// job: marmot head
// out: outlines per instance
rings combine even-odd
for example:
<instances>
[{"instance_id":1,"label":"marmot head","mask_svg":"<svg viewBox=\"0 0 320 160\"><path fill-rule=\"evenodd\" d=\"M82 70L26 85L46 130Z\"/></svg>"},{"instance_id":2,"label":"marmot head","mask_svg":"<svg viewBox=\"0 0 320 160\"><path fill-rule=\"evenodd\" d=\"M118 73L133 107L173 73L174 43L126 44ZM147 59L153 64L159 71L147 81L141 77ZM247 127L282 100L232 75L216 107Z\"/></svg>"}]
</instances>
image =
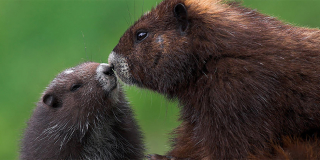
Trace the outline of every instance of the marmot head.
<instances>
[{"instance_id":1,"label":"marmot head","mask_svg":"<svg viewBox=\"0 0 320 160\"><path fill-rule=\"evenodd\" d=\"M171 90L180 86L180 84L185 84L193 76L196 63L193 62L196 60L191 53L192 40L190 40L190 21L188 17L188 8L182 0L168 0L159 4L156 8L142 16L137 22L126 31L109 57L109 61L110 65L113 65L117 76L125 83L151 89L161 92L172 92Z\"/></svg>"},{"instance_id":2,"label":"marmot head","mask_svg":"<svg viewBox=\"0 0 320 160\"><path fill-rule=\"evenodd\" d=\"M51 113L46 116L52 116L52 118L46 118L58 121L53 123L61 123L66 120L68 120L69 125L79 123L82 121L91 123L97 118L95 113L98 111L105 111L106 112L111 111L111 106L118 101L117 97L119 90L116 78L113 74L112 68L107 64L103 64L88 62L90 63L84 63L73 68L68 69L60 73L49 85L38 103L38 106L43 113Z\"/></svg>"}]
</instances>

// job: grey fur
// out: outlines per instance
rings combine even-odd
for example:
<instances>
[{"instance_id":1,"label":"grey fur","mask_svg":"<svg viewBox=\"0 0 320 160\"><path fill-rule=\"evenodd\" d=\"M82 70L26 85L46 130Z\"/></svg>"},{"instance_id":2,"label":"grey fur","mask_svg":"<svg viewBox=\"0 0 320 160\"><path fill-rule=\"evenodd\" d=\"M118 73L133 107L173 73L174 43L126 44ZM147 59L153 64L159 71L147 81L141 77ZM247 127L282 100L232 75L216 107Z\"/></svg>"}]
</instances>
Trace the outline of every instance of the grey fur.
<instances>
[{"instance_id":1,"label":"grey fur","mask_svg":"<svg viewBox=\"0 0 320 160\"><path fill-rule=\"evenodd\" d=\"M130 107L126 100L121 88L114 76L104 75L102 70L97 63L85 63L67 70L58 75L47 88L37 105L25 131L21 144L20 159L34 160L35 159L115 159L143 159L143 148L141 132L133 117L134 117ZM69 87L81 82L82 86L77 91L70 91ZM45 98L48 95L52 95L52 101L46 103ZM56 101L59 105L53 106Z\"/></svg>"}]
</instances>

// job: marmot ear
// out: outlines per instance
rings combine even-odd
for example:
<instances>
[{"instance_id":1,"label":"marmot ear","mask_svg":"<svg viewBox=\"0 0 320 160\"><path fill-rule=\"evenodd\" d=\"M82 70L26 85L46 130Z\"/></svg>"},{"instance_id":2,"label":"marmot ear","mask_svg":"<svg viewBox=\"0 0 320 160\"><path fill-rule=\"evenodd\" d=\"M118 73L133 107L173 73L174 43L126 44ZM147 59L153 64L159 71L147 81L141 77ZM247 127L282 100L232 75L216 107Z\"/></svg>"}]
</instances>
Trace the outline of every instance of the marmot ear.
<instances>
[{"instance_id":1,"label":"marmot ear","mask_svg":"<svg viewBox=\"0 0 320 160\"><path fill-rule=\"evenodd\" d=\"M44 103L49 106L54 108L58 108L59 106L59 104L57 98L55 96L48 94L46 94L43 98L43 103Z\"/></svg>"},{"instance_id":2,"label":"marmot ear","mask_svg":"<svg viewBox=\"0 0 320 160\"><path fill-rule=\"evenodd\" d=\"M188 26L188 15L187 10L184 4L180 3L178 3L174 8L174 14L178 21L180 25L181 32L185 32L187 30Z\"/></svg>"}]
</instances>

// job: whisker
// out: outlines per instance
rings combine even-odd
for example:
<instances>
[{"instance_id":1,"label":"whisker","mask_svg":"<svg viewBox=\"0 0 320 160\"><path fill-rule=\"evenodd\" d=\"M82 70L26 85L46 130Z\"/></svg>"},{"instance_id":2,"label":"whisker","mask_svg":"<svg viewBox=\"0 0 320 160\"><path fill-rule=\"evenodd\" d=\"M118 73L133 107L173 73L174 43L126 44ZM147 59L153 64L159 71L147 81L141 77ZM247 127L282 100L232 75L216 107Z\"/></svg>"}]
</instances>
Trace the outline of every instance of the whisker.
<instances>
[{"instance_id":1,"label":"whisker","mask_svg":"<svg viewBox=\"0 0 320 160\"><path fill-rule=\"evenodd\" d=\"M129 14L130 20L130 24L132 24L132 20L131 15L128 4L128 1L126 1L127 10Z\"/></svg>"},{"instance_id":2,"label":"whisker","mask_svg":"<svg viewBox=\"0 0 320 160\"><path fill-rule=\"evenodd\" d=\"M130 25L128 21L125 17L123 14L123 16L128 26L130 26Z\"/></svg>"},{"instance_id":3,"label":"whisker","mask_svg":"<svg viewBox=\"0 0 320 160\"><path fill-rule=\"evenodd\" d=\"M141 15L145 14L144 13L144 0L143 0L142 7L142 11Z\"/></svg>"},{"instance_id":4,"label":"whisker","mask_svg":"<svg viewBox=\"0 0 320 160\"><path fill-rule=\"evenodd\" d=\"M87 59L89 59L88 55L86 50L87 50L85 39L83 31L81 31L83 38L85 50L85 54Z\"/></svg>"}]
</instances>

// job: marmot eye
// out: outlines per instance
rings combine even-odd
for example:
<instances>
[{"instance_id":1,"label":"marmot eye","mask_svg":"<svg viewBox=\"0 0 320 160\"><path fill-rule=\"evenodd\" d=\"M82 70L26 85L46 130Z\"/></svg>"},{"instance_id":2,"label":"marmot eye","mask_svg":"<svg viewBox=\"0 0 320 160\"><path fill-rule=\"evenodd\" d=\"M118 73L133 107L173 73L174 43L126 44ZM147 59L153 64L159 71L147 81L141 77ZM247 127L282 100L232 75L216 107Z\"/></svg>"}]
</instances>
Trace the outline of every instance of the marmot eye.
<instances>
[{"instance_id":1,"label":"marmot eye","mask_svg":"<svg viewBox=\"0 0 320 160\"><path fill-rule=\"evenodd\" d=\"M70 89L70 91L75 92L73 91L77 91L81 86L82 88L82 84L73 84Z\"/></svg>"},{"instance_id":2,"label":"marmot eye","mask_svg":"<svg viewBox=\"0 0 320 160\"><path fill-rule=\"evenodd\" d=\"M138 33L137 31L136 38L137 42L141 42L142 41L148 36L148 32L143 31L139 31Z\"/></svg>"}]
</instances>

